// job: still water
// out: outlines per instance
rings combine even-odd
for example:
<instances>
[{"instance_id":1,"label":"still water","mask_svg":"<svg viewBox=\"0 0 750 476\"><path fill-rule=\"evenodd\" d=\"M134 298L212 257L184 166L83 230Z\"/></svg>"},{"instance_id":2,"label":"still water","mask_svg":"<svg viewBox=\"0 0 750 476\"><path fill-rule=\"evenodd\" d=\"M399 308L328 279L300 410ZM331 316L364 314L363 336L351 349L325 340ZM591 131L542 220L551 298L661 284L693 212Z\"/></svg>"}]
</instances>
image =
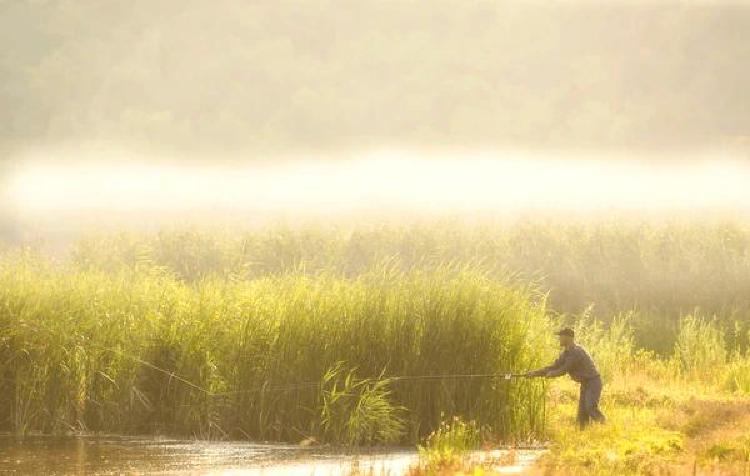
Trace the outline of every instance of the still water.
<instances>
[{"instance_id":1,"label":"still water","mask_svg":"<svg viewBox=\"0 0 750 476\"><path fill-rule=\"evenodd\" d=\"M38 436L21 438L0 435L0 474L85 475L157 474L162 475L212 474L231 475L272 475L345 476L353 473L396 476L405 474L419 462L417 452L409 449L380 449L362 450L355 454L328 448L242 442L200 441L154 438L106 437L73 437L59 438ZM518 451L511 454L506 451L476 453L473 457L478 461L491 459L495 470L504 473L522 473L531 466L539 455L540 451Z\"/></svg>"}]
</instances>

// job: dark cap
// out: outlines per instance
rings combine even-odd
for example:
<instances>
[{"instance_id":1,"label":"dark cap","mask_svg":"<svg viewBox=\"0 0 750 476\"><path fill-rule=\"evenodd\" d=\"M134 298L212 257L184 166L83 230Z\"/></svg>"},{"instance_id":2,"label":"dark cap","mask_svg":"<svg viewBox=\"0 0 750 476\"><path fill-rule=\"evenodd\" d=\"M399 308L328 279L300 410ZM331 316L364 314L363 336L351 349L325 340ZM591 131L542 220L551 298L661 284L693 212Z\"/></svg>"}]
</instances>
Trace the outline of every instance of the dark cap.
<instances>
[{"instance_id":1,"label":"dark cap","mask_svg":"<svg viewBox=\"0 0 750 476\"><path fill-rule=\"evenodd\" d=\"M574 337L575 335L574 330L568 327L566 327L555 333L555 334L559 336L565 336Z\"/></svg>"}]
</instances>

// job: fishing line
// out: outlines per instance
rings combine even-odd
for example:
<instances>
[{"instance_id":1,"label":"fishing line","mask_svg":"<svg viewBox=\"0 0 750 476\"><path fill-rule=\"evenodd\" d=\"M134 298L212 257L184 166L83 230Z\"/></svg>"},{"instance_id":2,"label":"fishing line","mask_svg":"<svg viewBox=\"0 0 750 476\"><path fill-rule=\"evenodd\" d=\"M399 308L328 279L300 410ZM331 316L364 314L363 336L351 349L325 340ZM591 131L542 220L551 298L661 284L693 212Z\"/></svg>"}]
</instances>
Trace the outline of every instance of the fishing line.
<instances>
[{"instance_id":1,"label":"fishing line","mask_svg":"<svg viewBox=\"0 0 750 476\"><path fill-rule=\"evenodd\" d=\"M383 377L382 380L393 382L423 380L441 380L462 379L485 378L501 377L505 380L510 380L513 378L522 378L527 376L523 374L505 373L488 373L486 374L443 374L421 375L411 375ZM250 389L224 392L211 392L211 395L218 396L264 392L276 392L296 390L322 386L321 382L317 382L310 381L293 384L274 386L262 386L254 389Z\"/></svg>"},{"instance_id":2,"label":"fishing line","mask_svg":"<svg viewBox=\"0 0 750 476\"><path fill-rule=\"evenodd\" d=\"M154 364L134 355L126 353L117 349L89 342L87 345L125 357L166 375L170 378L180 382L190 387L209 395L214 394L209 390L204 388L180 376L173 371L161 368ZM47 332L48 334L57 335L61 335L48 328L36 326L25 321L22 325L24 325L37 331Z\"/></svg>"},{"instance_id":3,"label":"fishing line","mask_svg":"<svg viewBox=\"0 0 750 476\"><path fill-rule=\"evenodd\" d=\"M245 394L272 392L276 393L299 390L322 386L321 381L311 381L276 385L272 386L266 385L251 389L222 392L214 392L192 382L186 378L180 376L174 371L162 368L137 356L122 351L118 349L89 342L88 345L132 360L161 373L189 387L199 391L208 396L215 397ZM440 374L408 375L384 377L384 381L396 382L426 380L452 380L502 377L506 382L516 378L527 378L527 375L508 372L497 372L495 373L460 374ZM24 325L39 331L44 331L53 335L56 333L48 328L39 327L24 321Z\"/></svg>"}]
</instances>

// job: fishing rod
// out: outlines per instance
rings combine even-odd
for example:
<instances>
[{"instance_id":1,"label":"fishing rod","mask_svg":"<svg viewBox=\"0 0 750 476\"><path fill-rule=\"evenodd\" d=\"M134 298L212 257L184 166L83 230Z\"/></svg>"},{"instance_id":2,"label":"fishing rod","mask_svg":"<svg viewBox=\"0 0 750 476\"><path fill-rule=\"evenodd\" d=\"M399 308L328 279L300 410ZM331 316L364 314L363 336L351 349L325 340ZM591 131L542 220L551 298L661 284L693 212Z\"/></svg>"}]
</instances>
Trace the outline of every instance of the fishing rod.
<instances>
[{"instance_id":1,"label":"fishing rod","mask_svg":"<svg viewBox=\"0 0 750 476\"><path fill-rule=\"evenodd\" d=\"M279 392L300 390L322 386L321 381L312 381L284 384L274 386L264 385L251 389L223 392L215 392L198 385L179 375L174 371L162 368L137 356L109 347L89 342L88 345L132 360L151 369L164 374L168 377L208 396L216 397L245 394L271 392ZM536 377L525 373L499 372L493 373L461 374L441 374L407 375L383 377L382 380L394 382L400 382L422 380L456 380L465 379L496 378L500 377L504 382L519 378L532 378ZM40 327L26 322L25 325L36 330L54 334L51 329Z\"/></svg>"},{"instance_id":2,"label":"fishing rod","mask_svg":"<svg viewBox=\"0 0 750 476\"><path fill-rule=\"evenodd\" d=\"M441 379L461 379L484 378L501 377L505 380L510 380L514 378L532 378L532 376L525 373L488 373L484 374L447 374L425 375L417 375L397 376L387 377L388 379L396 381L407 380L418 380Z\"/></svg>"},{"instance_id":3,"label":"fishing rod","mask_svg":"<svg viewBox=\"0 0 750 476\"><path fill-rule=\"evenodd\" d=\"M524 373L486 373L484 374L440 374L418 375L407 375L383 377L382 380L393 382L397 382L423 380L451 380L464 379L495 378L500 377L504 380L507 381L517 378L534 378ZM276 386L261 386L254 389L250 389L224 392L210 392L211 395L220 396L265 392L273 392L290 391L322 386L320 381L309 381L295 384L282 385Z\"/></svg>"}]
</instances>

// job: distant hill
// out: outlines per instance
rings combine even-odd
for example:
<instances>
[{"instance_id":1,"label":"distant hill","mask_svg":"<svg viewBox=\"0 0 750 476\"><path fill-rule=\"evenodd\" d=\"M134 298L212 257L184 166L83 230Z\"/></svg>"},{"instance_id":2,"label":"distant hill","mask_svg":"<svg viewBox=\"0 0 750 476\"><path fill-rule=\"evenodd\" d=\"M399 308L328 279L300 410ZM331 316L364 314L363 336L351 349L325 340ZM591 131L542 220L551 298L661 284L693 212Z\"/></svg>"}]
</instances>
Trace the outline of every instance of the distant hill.
<instances>
[{"instance_id":1,"label":"distant hill","mask_svg":"<svg viewBox=\"0 0 750 476\"><path fill-rule=\"evenodd\" d=\"M178 0L126 0L101 2L4 0L0 4L0 150L13 151L30 147L105 143L142 149L184 153L329 151L337 149L383 147L482 148L746 148L750 141L750 7L710 2L574 2L356 1L257 2Z\"/></svg>"}]
</instances>

